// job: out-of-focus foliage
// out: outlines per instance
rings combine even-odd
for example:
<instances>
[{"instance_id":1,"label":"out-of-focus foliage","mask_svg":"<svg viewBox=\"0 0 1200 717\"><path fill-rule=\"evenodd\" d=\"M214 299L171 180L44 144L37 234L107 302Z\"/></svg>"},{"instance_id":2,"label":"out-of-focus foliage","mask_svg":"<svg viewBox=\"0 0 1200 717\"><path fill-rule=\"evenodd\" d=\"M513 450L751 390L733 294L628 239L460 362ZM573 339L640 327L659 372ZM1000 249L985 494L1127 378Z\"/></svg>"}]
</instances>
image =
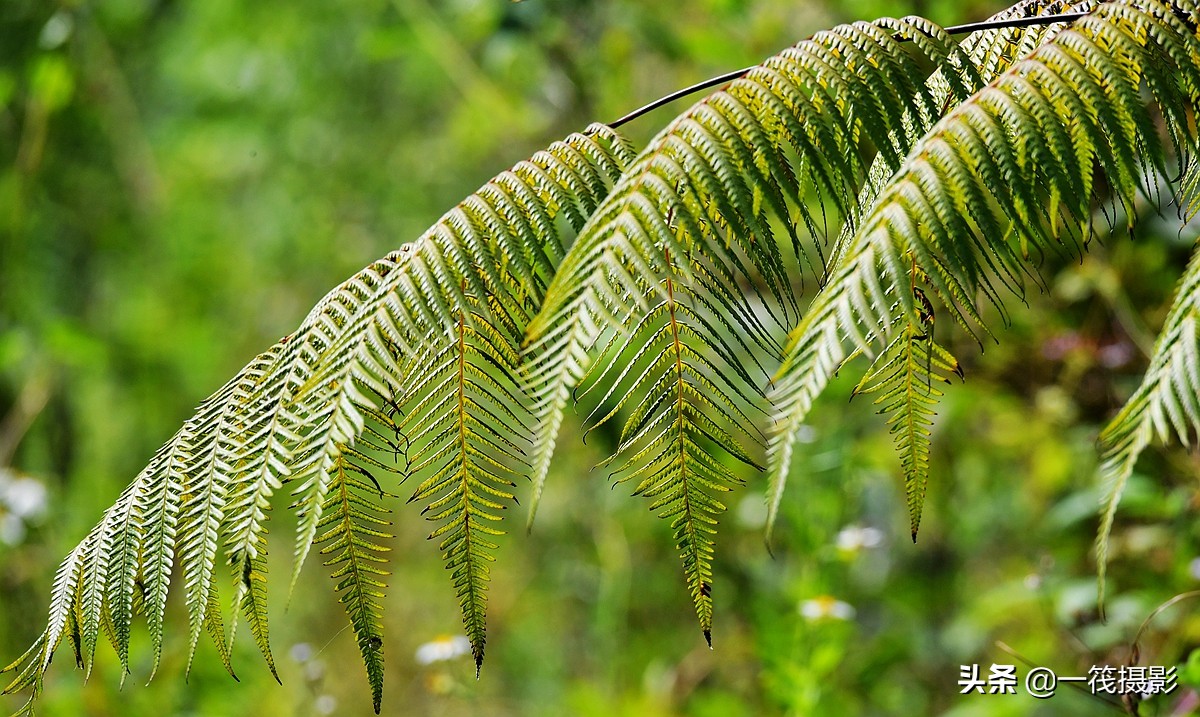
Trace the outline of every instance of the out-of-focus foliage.
<instances>
[{"instance_id":1,"label":"out-of-focus foliage","mask_svg":"<svg viewBox=\"0 0 1200 717\"><path fill-rule=\"evenodd\" d=\"M996 7L949 2L796 3L707 0L687 4L403 0L336 4L159 3L137 0L87 4L9 0L0 16L0 652L15 657L39 630L53 566L198 402L256 351L295 326L325 289L416 234L487 177L554 139L709 74L746 65L835 22L915 11L946 24L982 17ZM1091 697L1067 692L1051 700L958 694L959 664L1022 663L995 643L1065 674L1085 674L1091 664L1123 664L1138 627L1157 604L1200 583L1196 453L1172 448L1145 456L1130 481L1113 531L1109 623L1097 621L1091 544L1097 524L1096 433L1135 388L1191 247L1191 235L1166 221L1140 224L1133 242L1118 234L1077 261L1048 260L1049 283L982 354L969 341L950 345L969 381L948 388L933 422L932 482L919 545L910 544L903 486L884 423L867 400L820 402L797 437L808 447L792 470L807 480L782 500L774 560L762 548L764 512L758 490L742 491L722 524L723 552L712 568L723 586L712 653L695 632L666 527L590 471L613 446L574 450L558 458L534 532L497 538L505 568L492 579L490 663L479 683L461 646L455 596L413 511L394 525L385 630L391 673L384 714L827 714L1088 715L1101 709ZM117 691L119 664L104 649L86 686L63 665L49 674L45 714L359 714L371 709L356 665L358 648L321 570L308 566L288 610L271 614L281 689L257 661L249 634L241 634L232 661L242 683L231 683L207 644L184 684L185 645L168 640L158 681ZM1184 601L1156 618L1140 641L1142 664L1183 664L1200 639L1193 603ZM134 632L134 684L149 675L147 636ZM1163 714L1200 682L1195 669L1180 671L1185 687L1160 703ZM166 618L183 633L187 611L172 602ZM844 376L830 394L850 396L855 377ZM653 116L629 131L641 140L657 125Z\"/></svg>"}]
</instances>

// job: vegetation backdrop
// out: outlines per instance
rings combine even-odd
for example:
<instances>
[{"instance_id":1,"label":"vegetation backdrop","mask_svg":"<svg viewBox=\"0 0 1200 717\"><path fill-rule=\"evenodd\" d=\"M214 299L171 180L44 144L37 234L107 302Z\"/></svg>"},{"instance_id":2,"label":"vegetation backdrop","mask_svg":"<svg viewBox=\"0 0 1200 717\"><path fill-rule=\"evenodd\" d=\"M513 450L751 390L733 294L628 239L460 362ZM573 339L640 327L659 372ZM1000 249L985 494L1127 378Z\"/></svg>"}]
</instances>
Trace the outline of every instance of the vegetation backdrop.
<instances>
[{"instance_id":1,"label":"vegetation backdrop","mask_svg":"<svg viewBox=\"0 0 1200 717\"><path fill-rule=\"evenodd\" d=\"M197 404L254 355L293 329L328 288L421 232L484 180L558 138L704 77L757 62L818 30L842 22L915 12L945 25L987 17L996 3L694 0L684 7L627 1L370 0L346 5L118 0L103 3L8 1L0 19L0 652L16 658L40 631L54 568ZM712 652L696 627L668 526L592 468L614 449L616 430L579 441L579 419L571 416L531 535L515 529L496 539L500 563L490 586L488 660L477 683L452 585L416 511L397 504L385 620L388 677L383 714L589 715L929 714L946 715L1091 715L1105 707L1072 690L1043 702L1024 696L959 695L959 665L1028 662L1069 674L1126 662L1138 629L1159 604L1200 584L1198 453L1175 446L1145 455L1127 490L1112 538L1107 623L1097 616L1094 553L1100 496L1096 434L1137 385L1196 236L1145 206L1132 241L1119 232L1075 259L1048 257L1045 283L981 351L968 335L949 342L967 380L947 387L935 421L931 481L918 543L911 543L901 470L884 423L867 397L846 404L857 380L844 375L808 419L795 469L808 477L784 494L769 556L761 484L738 492L722 520ZM319 565L311 558L289 603L276 589L271 618L278 687L243 633L232 657L240 682L229 681L212 647L204 642L186 681L188 611L172 600L158 678L144 687L153 657L146 636L135 632L133 676L122 689L119 661L103 650L86 685L60 654L39 707L46 714L305 715L370 713L371 701L354 637ZM1185 665L1200 636L1192 602L1158 614L1138 641L1142 664ZM1200 672L1182 669L1180 691L1142 706L1145 714L1171 714L1200 682ZM625 128L639 146L683 105L674 105ZM274 576L288 575L287 550L280 550ZM272 530L291 528L280 510Z\"/></svg>"}]
</instances>

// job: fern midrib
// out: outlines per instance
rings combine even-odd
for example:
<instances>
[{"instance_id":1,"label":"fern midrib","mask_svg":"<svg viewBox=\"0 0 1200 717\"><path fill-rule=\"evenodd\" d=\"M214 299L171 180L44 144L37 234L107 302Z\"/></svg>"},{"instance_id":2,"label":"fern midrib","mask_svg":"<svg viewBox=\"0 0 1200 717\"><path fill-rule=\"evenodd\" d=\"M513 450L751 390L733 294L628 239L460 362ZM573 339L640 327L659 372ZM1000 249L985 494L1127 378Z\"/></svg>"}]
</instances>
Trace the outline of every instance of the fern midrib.
<instances>
[{"instance_id":1,"label":"fern midrib","mask_svg":"<svg viewBox=\"0 0 1200 717\"><path fill-rule=\"evenodd\" d=\"M197 580L193 581L194 589L189 591L185 575L185 591L188 595L189 619L191 631L188 665L189 672L196 647L208 615L209 595L215 570L215 558L220 542L220 525L225 515L225 499L228 493L224 472L219 470L220 439L227 427L231 413L223 409L221 417L212 433L211 446L204 460L205 466L197 487L204 495L201 513L205 518L197 536L187 536L191 539L183 547L185 554L195 547L202 551L200 558L201 565ZM201 602L197 608L191 599L193 595Z\"/></svg>"},{"instance_id":2,"label":"fern midrib","mask_svg":"<svg viewBox=\"0 0 1200 717\"><path fill-rule=\"evenodd\" d=\"M356 527L352 519L354 511L353 503L349 490L350 483L345 476L345 456L339 456L335 461L336 470L341 474L338 484L339 499L341 503L341 519L344 533L347 537L346 558L348 562L353 579L350 589L359 608L366 613L369 609L370 598L364 589L369 571L364 569L360 564L358 545L354 538Z\"/></svg>"},{"instance_id":3,"label":"fern midrib","mask_svg":"<svg viewBox=\"0 0 1200 717\"><path fill-rule=\"evenodd\" d=\"M463 612L470 612L472 624L466 625L471 635L472 647L478 650L475 656L478 672L482 658L483 644L475 646L475 637L477 633L482 641L482 620L478 613L477 607L480 597L476 588L472 542L471 510L470 506L471 488L469 476L471 463L468 448L466 416L466 319L464 311L460 311L458 316L457 387L459 442L462 459L460 471L462 490L461 503L464 517L463 526L463 546L465 553L464 565L466 569L466 594L468 598L468 609Z\"/></svg>"},{"instance_id":4,"label":"fern midrib","mask_svg":"<svg viewBox=\"0 0 1200 717\"><path fill-rule=\"evenodd\" d=\"M677 396L676 400L677 420L680 452L678 461L683 492L683 503L687 540L686 551L691 554L692 571L698 596L704 596L704 578L702 564L702 557L698 548L701 538L695 530L696 523L691 498L691 486L687 468L687 447L684 374L681 343L675 309L676 304L673 282L668 276L665 281L668 314L672 335L672 346L675 356ZM701 614L701 626L707 640L711 641L709 637L711 626L705 616ZM667 266L672 267L669 251L665 254Z\"/></svg>"},{"instance_id":5,"label":"fern midrib","mask_svg":"<svg viewBox=\"0 0 1200 717\"><path fill-rule=\"evenodd\" d=\"M917 339L914 327L910 323L906 330L908 332L906 353L905 390L906 397L904 415L905 430L908 442L908 456L914 471L919 464L917 453L920 442L918 438L918 424L916 417L918 412L915 395L916 388L915 383L917 371L921 368L916 362L914 350L914 343Z\"/></svg>"}]
</instances>

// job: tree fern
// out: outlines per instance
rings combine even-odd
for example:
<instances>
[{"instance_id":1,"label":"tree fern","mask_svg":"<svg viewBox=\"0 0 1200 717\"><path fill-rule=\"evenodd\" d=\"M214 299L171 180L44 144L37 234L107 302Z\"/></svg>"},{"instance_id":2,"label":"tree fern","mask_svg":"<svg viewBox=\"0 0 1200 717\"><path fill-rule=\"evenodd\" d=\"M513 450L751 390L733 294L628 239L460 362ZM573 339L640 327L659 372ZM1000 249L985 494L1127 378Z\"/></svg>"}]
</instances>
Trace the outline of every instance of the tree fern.
<instances>
[{"instance_id":1,"label":"tree fern","mask_svg":"<svg viewBox=\"0 0 1200 717\"><path fill-rule=\"evenodd\" d=\"M963 100L986 81L977 71L970 54L980 57L992 74L1005 67L996 50L1048 32L1042 28L969 39L957 48L942 30L918 18L839 27L785 51L679 117L652 142L599 209L566 258L529 333L531 374L541 435L555 434L566 399L565 388L581 381L590 357L585 349L609 329L609 350L632 326L643 327L663 305L675 305L665 288L680 285L692 311L707 318L707 330L686 337L691 353L716 362L715 375L734 375L752 390L737 390L731 399L688 406L707 421L739 426L750 423L735 405L749 401L758 384L735 357L758 354L769 360L780 353L773 329L790 327L798 302L771 226L772 216L790 238L794 256L823 282L826 270L823 246L829 235L831 215L852 230L860 205L869 206L870 191L892 175L904 153L944 109ZM631 424L657 426L671 406L655 393L658 383L638 380L623 388L617 407L637 396L644 401ZM696 520L678 534L696 536L700 543L680 545L686 556L711 554L710 529ZM674 444L659 437L648 459L685 454L688 436L677 430ZM688 580L706 636L710 606L694 570L688 568ZM534 446L535 485L544 480L552 440ZM716 443L741 460L754 464L741 443L723 435ZM923 483L922 462L904 460L909 485ZM1056 11L1064 5L1027 3L1009 14ZM883 102L874 87L903 87L898 103ZM772 524L784 480L773 482L770 517ZM914 434L911 450L927 449L927 439ZM755 286L753 307L738 285ZM679 474L676 489L686 493L687 481ZM596 381L618 375L608 367ZM830 96L849 98L844 104L830 103ZM929 77L923 67L932 61L936 71ZM819 216L805 201L814 199Z\"/></svg>"},{"instance_id":2,"label":"tree fern","mask_svg":"<svg viewBox=\"0 0 1200 717\"><path fill-rule=\"evenodd\" d=\"M126 665L131 606L138 604L145 613L157 662L161 649L165 605L182 522L184 580L194 647L199 629L214 633L221 622L211 572L222 539L234 581L234 616L240 610L273 675L275 670L269 644L265 522L272 494L288 482L297 483L292 509L299 514L296 573L316 538L335 540L333 523L323 522L326 505L340 508L334 518L354 525L353 551L338 553L337 588L346 604L366 661L377 707L383 667L374 614L378 578L366 567L374 550L363 545L364 535L380 538L366 508L344 496L363 492L346 468L369 458L355 447L370 417L382 418L381 407L416 397L403 392L401 375L420 376L420 356L464 350L453 330L464 318L514 357L527 312L536 306L564 245L563 228L579 227L604 195L630 153L624 139L600 125L586 134L576 134L498 176L418 240L374 263L323 298L296 331L257 358L203 405L162 449L101 522L65 560L54 583L48 628L27 654L7 668L18 673L5 692L33 687L29 710L41 688L41 676L67 632L79 633L77 614L84 614L85 637L74 647L90 660L96 624L113 624L118 654ZM475 637L477 659L483 658L482 595L464 603L464 621ZM483 586L487 549L480 543L455 583ZM488 355L476 351L466 358L476 372ZM96 545L123 546L111 575L114 555ZM447 532L468 521L466 511L447 523ZM458 551L448 550L445 558L453 570L461 560ZM346 514L350 504L367 512Z\"/></svg>"},{"instance_id":3,"label":"tree fern","mask_svg":"<svg viewBox=\"0 0 1200 717\"><path fill-rule=\"evenodd\" d=\"M415 490L408 502L422 501L427 519L441 524L428 537L441 540L439 547L452 577L478 671L484 656L486 589L495 542L502 510L513 500L514 479L520 470L527 428L513 408L522 406L515 393L516 337L493 330L480 315L486 297L478 297L472 307L461 309L453 342L428 358L427 367L405 390L406 415L398 428L411 447L412 471L429 476Z\"/></svg>"},{"instance_id":4,"label":"tree fern","mask_svg":"<svg viewBox=\"0 0 1200 717\"><path fill-rule=\"evenodd\" d=\"M701 629L711 637L716 525L728 493L761 461L765 431L770 527L789 473L795 434L834 372L860 352L872 358L856 392L874 394L896 437L914 539L931 467L929 426L940 388L959 365L936 341L934 326L987 334L986 314L1037 281L1041 255L1081 253L1093 236L1093 217L1107 196L1135 219L1135 200L1154 174L1184 178L1184 200L1197 194L1195 113L1200 83L1200 44L1195 3L1129 0L1100 3L1027 0L996 16L1007 21L1071 10L1089 13L1075 23L978 31L959 43L927 19L909 18L841 26L785 50L676 118L639 155L611 128L596 124L497 176L416 240L368 266L324 297L294 332L260 355L199 407L57 569L45 631L16 663L6 693L30 688L32 706L52 657L67 638L80 665L89 670L103 632L127 673L133 615L145 615L157 668L172 572L179 567L189 627L189 663L204 632L231 673L230 648L240 614L273 674L267 615L267 521L274 494L287 488L297 520L290 591L315 544L329 569L363 657L376 711L381 705L384 657L383 606L393 470L414 477L413 501L432 522L479 669L486 643L486 590L501 519L523 473L533 478L529 521L537 508L566 408L577 395L597 402L588 427L619 425L616 451L604 462L671 525ZM1124 481L1153 434L1188 436L1198 423L1197 260L1192 260L1142 386L1105 434L1110 491L1098 550L1103 567L1106 537ZM218 560L230 567L233 610L226 638ZM816 285L809 304L798 276Z\"/></svg>"},{"instance_id":5,"label":"tree fern","mask_svg":"<svg viewBox=\"0 0 1200 717\"><path fill-rule=\"evenodd\" d=\"M1042 25L1008 28L998 32L976 32L965 38L959 47L959 54L951 59L968 58L964 76L975 81L969 87L977 88L991 82L1015 61L1024 56L1061 28L1057 23ZM915 456L928 453L931 438L917 430L907 434L909 441L901 441L903 434L897 435L897 448L900 454L914 540L924 502L924 488L928 480L927 467ZM994 16L991 21L1002 22L1037 16L1090 10L1096 4L1090 1L1077 3L1035 1L1020 3ZM768 541L773 530L786 483L791 459L791 442L782 447L785 454L775 461L776 469L770 472L767 527ZM864 213L874 204L880 192L895 175L895 168L883 157L876 157L859 194L858 205ZM951 83L957 74L943 71L931 75L930 86L942 105L943 113L963 98L953 92ZM859 227L853 217L842 226L830 258L831 271L843 263L846 252ZM890 374L891 381L878 387L891 389L921 385L922 376L916 373L921 363L901 362L902 372ZM930 390L923 393L904 392L910 410L921 403L930 411L940 395ZM913 336L925 334L926 317L919 314L896 317ZM910 281L910 289L923 299L923 305L928 302L922 290ZM889 308L894 314L903 307L894 302ZM778 449L781 445L774 441L771 448ZM933 316L931 305L926 315ZM910 274L917 273L914 265Z\"/></svg>"},{"instance_id":6,"label":"tree fern","mask_svg":"<svg viewBox=\"0 0 1200 717\"><path fill-rule=\"evenodd\" d=\"M538 433L553 431L565 401L549 401L579 380L589 358L583 347L608 334L607 353L630 332L633 342L658 360L619 393L618 408L636 396L643 402L626 423L621 451L642 439L647 442L628 467L640 481L636 493L649 491L672 524L702 629L707 637L711 629L711 563L715 515L725 507L715 496L741 481L714 455L711 447L754 466L746 441L751 423L739 406L751 401L761 379L750 375L738 357L756 353L770 359L779 353L775 332L798 319L797 299L770 218L779 220L796 257L821 278L828 212L837 218L853 215L855 188L866 169L868 145L879 140L880 152L897 163L902 151L893 144L910 140L920 117L936 114L936 103L925 84L921 62L946 60L954 43L936 26L916 18L840 27L786 50L674 120L644 151L586 227L551 284L542 312L530 326L531 382L539 402ZM911 101L892 105L878 99L877 86L901 86ZM546 370L556 365L546 354L573 356L575 373ZM597 382L625 378L609 364L594 377ZM816 196L821 218L802 201L811 190ZM751 304L738 287L745 284L759 300ZM535 453L535 466L546 466L548 459ZM813 240L801 243L804 228Z\"/></svg>"},{"instance_id":7,"label":"tree fern","mask_svg":"<svg viewBox=\"0 0 1200 717\"><path fill-rule=\"evenodd\" d=\"M1118 201L1131 210L1140 180L1152 168L1164 171L1169 160L1180 164L1193 151L1195 138L1187 117L1195 108L1198 57L1193 4L1105 3L1020 61L936 125L912 151L903 168L889 182L844 251L838 266L792 335L773 390L778 428L771 442L771 470L776 477L786 473L794 434L850 345L865 350L919 319L914 294L901 290L913 261L929 280L929 288L959 325L984 328L976 295L999 305L1003 288L1020 295L1026 275L1037 276L1028 259L1040 252L1078 251L1091 234L1094 170L1107 178ZM1152 118L1140 90L1145 89L1164 120L1165 138Z\"/></svg>"}]
</instances>

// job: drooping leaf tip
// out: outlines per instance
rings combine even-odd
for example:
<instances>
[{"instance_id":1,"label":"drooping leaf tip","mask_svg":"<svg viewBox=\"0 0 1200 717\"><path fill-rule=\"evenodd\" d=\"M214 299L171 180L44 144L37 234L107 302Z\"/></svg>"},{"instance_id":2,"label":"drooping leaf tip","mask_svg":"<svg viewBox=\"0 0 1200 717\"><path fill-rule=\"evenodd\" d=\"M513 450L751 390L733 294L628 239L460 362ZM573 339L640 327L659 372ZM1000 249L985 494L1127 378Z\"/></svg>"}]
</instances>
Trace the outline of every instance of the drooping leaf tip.
<instances>
[{"instance_id":1,"label":"drooping leaf tip","mask_svg":"<svg viewBox=\"0 0 1200 717\"><path fill-rule=\"evenodd\" d=\"M764 547L772 560L778 559L773 549L773 545L769 537L764 539Z\"/></svg>"}]
</instances>

